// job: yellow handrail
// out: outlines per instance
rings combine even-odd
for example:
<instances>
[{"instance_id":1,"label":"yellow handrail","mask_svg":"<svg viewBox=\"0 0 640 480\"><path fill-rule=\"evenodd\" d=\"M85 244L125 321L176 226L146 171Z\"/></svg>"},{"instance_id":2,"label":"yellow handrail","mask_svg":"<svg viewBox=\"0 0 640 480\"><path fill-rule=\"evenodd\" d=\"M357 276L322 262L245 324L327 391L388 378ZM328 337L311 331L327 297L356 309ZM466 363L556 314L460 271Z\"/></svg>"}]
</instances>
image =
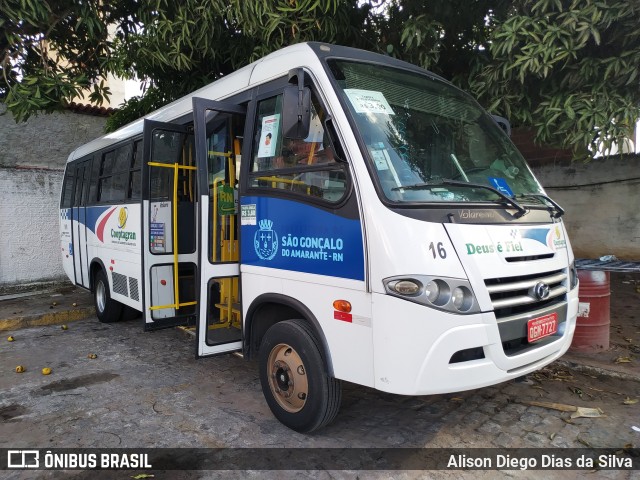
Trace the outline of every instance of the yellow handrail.
<instances>
[{"instance_id":1,"label":"yellow handrail","mask_svg":"<svg viewBox=\"0 0 640 480\"><path fill-rule=\"evenodd\" d=\"M178 265L178 228L177 224L178 216L177 202L178 196L178 174L179 170L194 170L198 169L194 166L181 165L177 163L170 164L157 162L148 162L149 166L153 167L172 168L174 172L173 187L173 205L172 209L173 225L173 244L174 288L174 305L150 306L149 310L156 310L168 308L174 308L177 310L182 306L194 305L198 302L193 302L179 303Z\"/></svg>"},{"instance_id":2,"label":"yellow handrail","mask_svg":"<svg viewBox=\"0 0 640 480\"><path fill-rule=\"evenodd\" d=\"M217 239L218 225L217 206L218 208L217 187L218 183L224 181L224 178L220 177L215 177L213 184L213 190L212 194L213 198L212 224L213 235L212 242L212 262L217 262Z\"/></svg>"}]
</instances>

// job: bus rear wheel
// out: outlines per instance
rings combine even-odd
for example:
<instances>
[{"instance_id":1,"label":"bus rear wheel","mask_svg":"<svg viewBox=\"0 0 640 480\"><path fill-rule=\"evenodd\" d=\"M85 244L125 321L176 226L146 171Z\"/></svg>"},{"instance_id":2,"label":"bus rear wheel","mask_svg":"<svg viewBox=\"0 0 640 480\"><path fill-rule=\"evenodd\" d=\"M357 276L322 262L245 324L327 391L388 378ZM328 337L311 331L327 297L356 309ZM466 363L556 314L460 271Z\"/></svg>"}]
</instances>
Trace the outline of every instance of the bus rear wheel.
<instances>
[{"instance_id":1,"label":"bus rear wheel","mask_svg":"<svg viewBox=\"0 0 640 480\"><path fill-rule=\"evenodd\" d=\"M111 323L119 321L121 318L123 309L123 305L115 300L111 299L110 294L109 283L103 270L98 270L95 275L94 284L94 303L97 317L100 322L105 323Z\"/></svg>"},{"instance_id":2,"label":"bus rear wheel","mask_svg":"<svg viewBox=\"0 0 640 480\"><path fill-rule=\"evenodd\" d=\"M320 348L320 344L310 327L302 320L288 320L274 324L266 333L260 347L259 357L260 379L265 398L274 416L286 426L299 432L306 433L319 429L332 421L338 412L341 401L341 385L339 381L327 375L325 365Z\"/></svg>"}]
</instances>

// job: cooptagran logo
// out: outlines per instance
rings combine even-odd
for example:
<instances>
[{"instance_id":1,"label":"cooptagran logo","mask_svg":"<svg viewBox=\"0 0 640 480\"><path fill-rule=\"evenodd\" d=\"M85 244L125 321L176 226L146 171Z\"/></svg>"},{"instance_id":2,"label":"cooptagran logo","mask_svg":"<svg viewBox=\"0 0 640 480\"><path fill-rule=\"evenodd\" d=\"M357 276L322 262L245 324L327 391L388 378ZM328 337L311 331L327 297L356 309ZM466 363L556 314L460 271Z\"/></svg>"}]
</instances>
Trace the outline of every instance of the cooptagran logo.
<instances>
[{"instance_id":1,"label":"cooptagran logo","mask_svg":"<svg viewBox=\"0 0 640 480\"><path fill-rule=\"evenodd\" d=\"M119 212L118 219L118 228L123 229L125 228L127 220L128 220L128 211L127 207L121 207Z\"/></svg>"},{"instance_id":2,"label":"cooptagran logo","mask_svg":"<svg viewBox=\"0 0 640 480\"><path fill-rule=\"evenodd\" d=\"M276 232L272 230L273 224L272 220L265 219L259 221L260 229L254 234L254 247L256 253L261 260L272 260L278 252L278 237Z\"/></svg>"}]
</instances>

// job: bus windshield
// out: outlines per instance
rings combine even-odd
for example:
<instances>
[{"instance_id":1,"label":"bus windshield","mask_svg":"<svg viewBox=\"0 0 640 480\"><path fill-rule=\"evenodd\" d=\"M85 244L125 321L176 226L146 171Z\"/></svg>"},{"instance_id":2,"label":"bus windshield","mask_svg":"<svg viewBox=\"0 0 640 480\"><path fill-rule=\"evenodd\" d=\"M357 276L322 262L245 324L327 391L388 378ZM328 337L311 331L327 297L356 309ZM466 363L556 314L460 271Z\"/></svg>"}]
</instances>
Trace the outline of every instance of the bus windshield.
<instances>
[{"instance_id":1,"label":"bus windshield","mask_svg":"<svg viewBox=\"0 0 640 480\"><path fill-rule=\"evenodd\" d=\"M398 203L443 202L500 202L498 195L489 188L475 188L472 184L490 187L509 197L543 193L542 189L518 151L500 128L470 96L443 81L405 70L385 66L334 59L327 62L355 121L357 129L366 147L368 159L387 200ZM541 201L533 197L529 197L535 204Z\"/></svg>"}]
</instances>

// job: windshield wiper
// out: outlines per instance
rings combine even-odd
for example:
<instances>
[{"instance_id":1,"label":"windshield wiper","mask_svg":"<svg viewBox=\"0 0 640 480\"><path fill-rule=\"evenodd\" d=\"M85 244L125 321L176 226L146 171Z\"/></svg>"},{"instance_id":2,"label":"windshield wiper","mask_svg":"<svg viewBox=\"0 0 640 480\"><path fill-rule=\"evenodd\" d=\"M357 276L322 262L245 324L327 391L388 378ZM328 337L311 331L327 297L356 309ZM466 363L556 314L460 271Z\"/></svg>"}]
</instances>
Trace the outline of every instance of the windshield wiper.
<instances>
[{"instance_id":1,"label":"windshield wiper","mask_svg":"<svg viewBox=\"0 0 640 480\"><path fill-rule=\"evenodd\" d=\"M551 214L552 218L560 218L565 212L563 208L556 202L546 195L538 193L525 193L516 195L516 198L524 198L529 197L542 199L547 205Z\"/></svg>"},{"instance_id":2,"label":"windshield wiper","mask_svg":"<svg viewBox=\"0 0 640 480\"><path fill-rule=\"evenodd\" d=\"M436 182L429 182L421 183L405 186L394 187L392 190L412 190L431 189L443 186L453 186L471 188L479 188L491 191L503 199L506 203L515 208L519 212L514 216L517 218L526 214L529 211L514 199L506 195L493 187L481 184L451 180L447 179L443 179Z\"/></svg>"}]
</instances>

